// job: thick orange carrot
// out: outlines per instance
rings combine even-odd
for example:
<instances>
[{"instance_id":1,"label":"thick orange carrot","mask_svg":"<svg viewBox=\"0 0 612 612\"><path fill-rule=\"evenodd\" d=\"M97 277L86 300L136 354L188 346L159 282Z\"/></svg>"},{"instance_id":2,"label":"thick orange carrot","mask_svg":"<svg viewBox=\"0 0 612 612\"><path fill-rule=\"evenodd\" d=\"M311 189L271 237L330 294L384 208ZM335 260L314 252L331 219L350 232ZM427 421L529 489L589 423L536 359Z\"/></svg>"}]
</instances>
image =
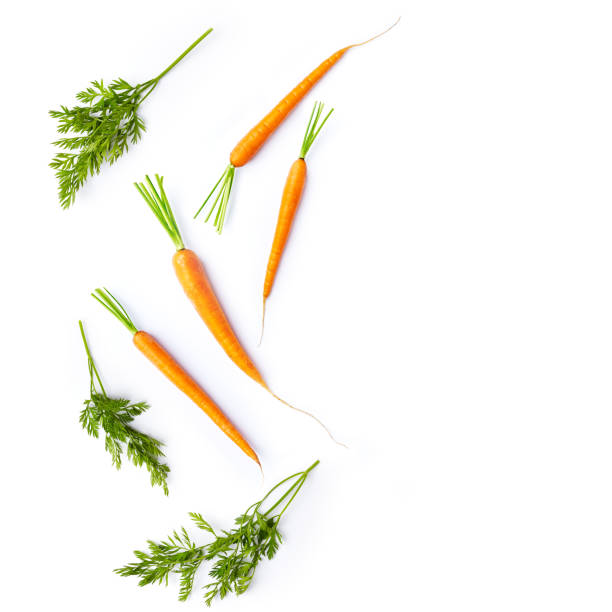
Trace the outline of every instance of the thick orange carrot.
<instances>
[{"instance_id":1,"label":"thick orange carrot","mask_svg":"<svg viewBox=\"0 0 612 612\"><path fill-rule=\"evenodd\" d=\"M324 104L316 102L308 123L300 152L299 158L292 164L284 187L273 241L268 261L263 290L262 325L260 343L263 337L266 300L270 294L284 249L292 227L293 221L302 197L307 174L307 167L305 158L316 137L331 114L333 109L320 121Z\"/></svg>"},{"instance_id":2,"label":"thick orange carrot","mask_svg":"<svg viewBox=\"0 0 612 612\"><path fill-rule=\"evenodd\" d=\"M133 337L134 345L179 389L184 393L211 418L211 419L240 449L256 462L260 464L259 460L255 452L232 423L208 395L190 375L154 337L143 331L138 331Z\"/></svg>"},{"instance_id":3,"label":"thick orange carrot","mask_svg":"<svg viewBox=\"0 0 612 612\"><path fill-rule=\"evenodd\" d=\"M173 263L176 275L187 296L210 331L226 353L239 368L258 383L267 388L263 378L241 344L233 330L212 288L202 262L194 252L189 249L184 248L174 252Z\"/></svg>"},{"instance_id":4,"label":"thick orange carrot","mask_svg":"<svg viewBox=\"0 0 612 612\"><path fill-rule=\"evenodd\" d=\"M133 342L140 352L180 390L184 393L211 418L211 419L243 452L261 466L256 453L228 418L194 379L154 337L146 332L136 328L126 311L108 290L96 289L92 296L121 321L133 333Z\"/></svg>"},{"instance_id":5,"label":"thick orange carrot","mask_svg":"<svg viewBox=\"0 0 612 612\"><path fill-rule=\"evenodd\" d=\"M214 210L218 210L213 221L218 233L222 231L236 168L244 165L253 158L266 141L279 126L291 111L322 78L344 55L349 49L363 45L381 36L397 24L398 20L385 31L365 41L347 46L337 51L325 60L293 89L260 121L239 141L230 154L230 163L213 189L194 216L196 218L218 188L220 188L207 216L206 221L210 219Z\"/></svg>"}]
</instances>

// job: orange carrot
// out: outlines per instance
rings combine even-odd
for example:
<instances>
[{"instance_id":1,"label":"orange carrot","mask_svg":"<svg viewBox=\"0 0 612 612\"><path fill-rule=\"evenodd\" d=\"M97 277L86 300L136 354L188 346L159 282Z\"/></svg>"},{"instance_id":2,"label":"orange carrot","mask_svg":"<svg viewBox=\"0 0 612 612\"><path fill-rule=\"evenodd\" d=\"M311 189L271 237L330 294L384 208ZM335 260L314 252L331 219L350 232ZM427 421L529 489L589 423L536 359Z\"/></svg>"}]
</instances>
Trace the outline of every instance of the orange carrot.
<instances>
[{"instance_id":1,"label":"orange carrot","mask_svg":"<svg viewBox=\"0 0 612 612\"><path fill-rule=\"evenodd\" d=\"M397 24L399 18L394 24L379 34L363 42L350 45L341 49L330 56L305 78L292 90L257 124L240 140L230 154L230 163L213 189L196 213L193 218L197 217L219 187L220 188L207 216L206 221L210 219L213 212L217 210L214 220L214 226L220 235L222 231L236 168L244 165L253 158L266 141L279 126L291 111L322 78L343 56L349 49L363 45L381 36Z\"/></svg>"},{"instance_id":2,"label":"orange carrot","mask_svg":"<svg viewBox=\"0 0 612 612\"><path fill-rule=\"evenodd\" d=\"M228 418L194 379L153 336L142 330L138 330L123 307L108 290L96 289L92 296L115 316L121 322L128 328L133 335L133 342L140 352L180 390L184 393L211 418L211 419L240 449L261 467L260 462L255 452Z\"/></svg>"},{"instance_id":3,"label":"orange carrot","mask_svg":"<svg viewBox=\"0 0 612 612\"><path fill-rule=\"evenodd\" d=\"M315 103L314 107L309 120L298 159L292 163L283 192L273 241L268 261L263 290L262 324L260 342L263 337L266 300L269 296L275 279L278 268L302 195L306 179L307 169L305 158L316 137L331 114L334 110L332 109L319 124L323 109L323 103Z\"/></svg>"},{"instance_id":4,"label":"orange carrot","mask_svg":"<svg viewBox=\"0 0 612 612\"><path fill-rule=\"evenodd\" d=\"M185 247L175 218L163 186L163 177L156 175L157 189L149 177L145 177L146 183L135 183L136 187L164 228L177 248L173 258L175 273L186 294L217 341L226 353L239 368L285 405L316 420L334 440L330 432L318 418L310 413L295 407L272 392L236 336L212 287L202 263L195 253Z\"/></svg>"},{"instance_id":5,"label":"orange carrot","mask_svg":"<svg viewBox=\"0 0 612 612\"><path fill-rule=\"evenodd\" d=\"M217 341L226 353L239 368L258 383L267 388L267 386L258 370L240 343L225 314L210 283L202 262L192 250L184 248L176 251L173 257L173 262L176 275L186 294Z\"/></svg>"}]
</instances>

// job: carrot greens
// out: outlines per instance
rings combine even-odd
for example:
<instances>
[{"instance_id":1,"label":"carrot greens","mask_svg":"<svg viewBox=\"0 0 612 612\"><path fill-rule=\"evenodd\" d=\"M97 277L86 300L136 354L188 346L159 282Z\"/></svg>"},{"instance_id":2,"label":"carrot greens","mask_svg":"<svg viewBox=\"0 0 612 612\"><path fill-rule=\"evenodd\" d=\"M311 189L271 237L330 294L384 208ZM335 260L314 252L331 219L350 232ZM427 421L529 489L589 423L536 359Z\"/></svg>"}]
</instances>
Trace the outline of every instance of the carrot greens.
<instances>
[{"instance_id":1,"label":"carrot greens","mask_svg":"<svg viewBox=\"0 0 612 612\"><path fill-rule=\"evenodd\" d=\"M191 45L173 62L157 76L141 84L133 85L120 78L107 85L101 80L91 82L90 87L76 94L77 100L83 104L70 108L62 105L59 110L49 110L50 116L58 121L58 134L72 134L51 143L63 150L57 153L49 165L55 170L59 185L59 200L62 208L67 208L74 203L77 192L89 177L99 173L103 163L114 164L128 149L130 144L137 144L145 130L145 124L138 112L139 107L154 90L162 78L211 32L211 27Z\"/></svg>"},{"instance_id":2,"label":"carrot greens","mask_svg":"<svg viewBox=\"0 0 612 612\"><path fill-rule=\"evenodd\" d=\"M273 487L262 499L252 505L242 514L235 519L235 525L231 531L216 531L198 512L188 514L198 528L211 534L214 539L209 544L197 545L191 538L185 528L175 531L165 540L158 542L148 540L148 551L134 551L137 561L114 570L120 576L139 576L139 586L157 583L167 585L170 574L179 575L179 601L185 601L192 591L195 575L204 561L213 563L208 575L213 580L204 587L204 601L209 607L217 596L222 600L230 593L243 594L250 586L259 562L265 558L272 559L283 541L278 528L279 521L303 485L312 469L320 463L317 459L309 468L286 478ZM278 498L273 502L275 493Z\"/></svg>"},{"instance_id":3,"label":"carrot greens","mask_svg":"<svg viewBox=\"0 0 612 612\"><path fill-rule=\"evenodd\" d=\"M97 438L102 428L105 439L105 448L111 455L113 465L118 469L122 466L122 456L125 450L128 460L138 467L145 466L149 473L152 486L160 485L168 496L167 477L171 469L159 459L164 456L161 442L133 428L130 424L136 417L148 410L149 406L146 402L133 403L126 399L108 397L90 351L84 331L83 324L79 320L79 326L88 360L90 379L90 397L84 402L85 407L80 414L80 423L90 436Z\"/></svg>"}]
</instances>

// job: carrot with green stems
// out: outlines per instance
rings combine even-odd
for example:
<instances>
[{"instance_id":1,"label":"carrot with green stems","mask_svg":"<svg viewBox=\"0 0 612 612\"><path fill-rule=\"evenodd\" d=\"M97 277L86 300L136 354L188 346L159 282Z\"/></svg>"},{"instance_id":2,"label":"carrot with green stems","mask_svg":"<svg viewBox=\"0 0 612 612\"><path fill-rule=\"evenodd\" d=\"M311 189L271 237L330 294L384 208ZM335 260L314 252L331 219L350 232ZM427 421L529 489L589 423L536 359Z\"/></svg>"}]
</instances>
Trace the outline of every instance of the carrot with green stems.
<instances>
[{"instance_id":1,"label":"carrot with green stems","mask_svg":"<svg viewBox=\"0 0 612 612\"><path fill-rule=\"evenodd\" d=\"M386 33L399 22L399 17L396 22L384 31L365 41L347 46L339 50L324 61L292 90L258 123L240 140L230 154L229 164L215 186L196 213L193 218L197 217L216 192L216 194L205 221L209 221L216 209L214 220L214 226L220 235L222 231L227 211L236 168L244 165L252 159L267 140L275 131L289 114L306 95L322 78L344 55L350 49L364 45Z\"/></svg>"},{"instance_id":2,"label":"carrot with green stems","mask_svg":"<svg viewBox=\"0 0 612 612\"><path fill-rule=\"evenodd\" d=\"M307 174L306 156L318 134L334 109L332 108L326 116L320 121L323 111L324 105L316 101L308 123L298 159L293 162L288 174L283 191L276 228L267 266L263 289L262 322L260 344L263 338L266 301L270 295L283 252L291 230L295 215L301 200Z\"/></svg>"},{"instance_id":3,"label":"carrot with green stems","mask_svg":"<svg viewBox=\"0 0 612 612\"><path fill-rule=\"evenodd\" d=\"M275 398L287 406L316 420L327 432L331 438L336 441L325 425L314 415L290 404L278 396L270 389L237 337L214 291L201 261L195 253L185 247L174 215L163 186L163 177L156 175L157 189L148 175L143 182L134 184L174 243L176 250L173 256L173 262L175 273L185 293L212 334L231 360L245 373L264 388Z\"/></svg>"},{"instance_id":4,"label":"carrot with green stems","mask_svg":"<svg viewBox=\"0 0 612 612\"><path fill-rule=\"evenodd\" d=\"M252 459L261 467L260 462L256 453L228 418L195 380L157 340L147 332L137 329L125 309L113 295L106 289L97 288L91 295L120 321L133 334L133 342L137 349L180 390L184 393L211 418L211 419L244 453Z\"/></svg>"}]
</instances>

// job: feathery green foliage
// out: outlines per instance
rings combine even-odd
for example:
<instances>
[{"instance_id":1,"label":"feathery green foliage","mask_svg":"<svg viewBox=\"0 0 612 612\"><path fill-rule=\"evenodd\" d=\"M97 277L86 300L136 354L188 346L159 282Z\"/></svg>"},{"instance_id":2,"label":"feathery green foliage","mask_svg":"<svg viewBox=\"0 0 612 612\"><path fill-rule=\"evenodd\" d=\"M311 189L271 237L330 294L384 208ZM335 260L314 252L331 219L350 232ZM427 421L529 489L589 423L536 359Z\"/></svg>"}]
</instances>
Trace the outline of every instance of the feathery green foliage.
<instances>
[{"instance_id":1,"label":"feathery green foliage","mask_svg":"<svg viewBox=\"0 0 612 612\"><path fill-rule=\"evenodd\" d=\"M67 208L74 202L77 192L89 177L99 173L104 162L112 164L128 150L130 144L137 144L145 130L145 123L138 113L139 107L157 86L161 79L211 32L212 27L202 35L171 64L156 77L138 85L133 85L122 79L116 79L106 86L102 80L92 81L90 86L76 95L77 100L83 104L70 108L62 105L59 110L49 110L50 116L58 121L58 134L72 134L51 143L63 150L57 153L49 165L55 170L59 185L59 197L61 208Z\"/></svg>"},{"instance_id":2,"label":"feathery green foliage","mask_svg":"<svg viewBox=\"0 0 612 612\"><path fill-rule=\"evenodd\" d=\"M319 122L323 111L324 105L322 102L315 102L307 127L300 152L299 158L304 159L320 131L327 120L334 110L333 107L320 123Z\"/></svg>"},{"instance_id":3,"label":"feathery green foliage","mask_svg":"<svg viewBox=\"0 0 612 612\"><path fill-rule=\"evenodd\" d=\"M145 465L149 473L152 486L160 485L168 496L167 477L171 469L159 459L164 456L161 442L133 428L130 424L136 417L148 410L149 406L144 402L132 403L128 400L120 398L112 398L107 395L89 349L82 322L78 322L87 355L90 378L90 398L84 402L85 407L80 414L80 423L89 435L98 439L101 427L104 433L106 450L111 454L113 464L118 470L122 464L122 455L125 450L128 460L138 467Z\"/></svg>"},{"instance_id":4,"label":"feathery green foliage","mask_svg":"<svg viewBox=\"0 0 612 612\"><path fill-rule=\"evenodd\" d=\"M241 515L235 519L235 525L231 531L216 532L200 513L188 513L197 527L211 534L215 538L211 543L197 546L184 528L174 532L165 540L158 542L148 540L148 551L134 551L137 561L114 570L120 576L139 576L139 586L155 583L167 585L170 574L178 574L180 583L179 600L185 602L192 590L196 573L204 561L213 563L209 573L212 581L204 587L204 601L209 607L216 597L223 598L232 592L239 595L245 592L251 584L259 562L265 558L272 560L283 540L277 526L280 519L303 485L311 470L319 464L318 459L307 470L292 475L277 484L259 501L252 505ZM264 510L264 502L268 501L273 493L289 482L293 484L268 508Z\"/></svg>"}]
</instances>

